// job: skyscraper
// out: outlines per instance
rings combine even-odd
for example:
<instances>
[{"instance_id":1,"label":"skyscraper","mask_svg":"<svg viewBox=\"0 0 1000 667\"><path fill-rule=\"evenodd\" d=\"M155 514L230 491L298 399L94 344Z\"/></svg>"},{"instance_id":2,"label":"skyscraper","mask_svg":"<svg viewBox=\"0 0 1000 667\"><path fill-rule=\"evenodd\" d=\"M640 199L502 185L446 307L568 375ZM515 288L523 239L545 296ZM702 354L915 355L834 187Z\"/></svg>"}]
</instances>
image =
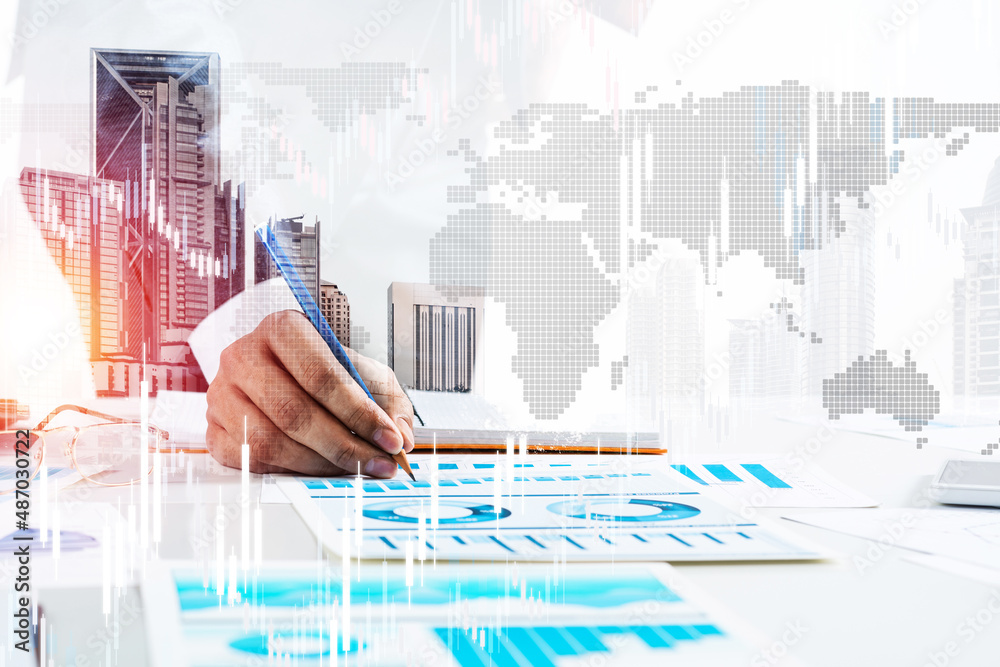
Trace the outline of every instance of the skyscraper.
<instances>
[{"instance_id":1,"label":"skyscraper","mask_svg":"<svg viewBox=\"0 0 1000 667\"><path fill-rule=\"evenodd\" d=\"M61 271L72 291L78 307L81 329L90 359L95 362L105 356L122 354L127 346L120 296L124 255L119 243L122 215L122 187L120 183L63 172L26 168L21 171L19 182L20 195L45 244L50 256Z\"/></svg>"},{"instance_id":2,"label":"skyscraper","mask_svg":"<svg viewBox=\"0 0 1000 667\"><path fill-rule=\"evenodd\" d=\"M971 398L1000 397L1000 244L1000 157L988 177L982 204L960 210L966 222L962 231L965 265L964 277L955 281L954 322L954 394Z\"/></svg>"},{"instance_id":3,"label":"skyscraper","mask_svg":"<svg viewBox=\"0 0 1000 667\"><path fill-rule=\"evenodd\" d=\"M120 242L124 254L122 302L126 354L140 361L187 364L186 339L192 329L211 311L242 288L243 200L240 189L220 182L219 55L211 53L91 49L92 121L92 176L122 183L123 200ZM188 371L197 375L196 365Z\"/></svg>"},{"instance_id":4,"label":"skyscraper","mask_svg":"<svg viewBox=\"0 0 1000 667\"><path fill-rule=\"evenodd\" d=\"M350 306L346 295L339 289L337 285L326 281L321 281L319 306L322 313L342 345L349 348L351 344L350 331L351 327L350 320Z\"/></svg>"},{"instance_id":5,"label":"skyscraper","mask_svg":"<svg viewBox=\"0 0 1000 667\"><path fill-rule=\"evenodd\" d=\"M310 294L316 302L320 303L320 225L318 219L311 227L304 224L300 217L278 220L271 223L274 234L279 245L291 261L301 279L305 284ZM278 268L260 241L255 237L254 255L255 265L255 284L281 275Z\"/></svg>"},{"instance_id":6,"label":"skyscraper","mask_svg":"<svg viewBox=\"0 0 1000 667\"><path fill-rule=\"evenodd\" d=\"M831 232L835 223L827 217L831 207L828 201L816 211L818 233L822 240L822 247L800 252L800 259L805 275L802 291L802 329L808 337L804 347L806 358L806 392L817 397L822 393L823 381L843 371L860 357L867 358L874 353L875 331L875 219L871 208L859 208L857 199L841 197L839 201L839 217L844 223L844 230L837 234ZM811 334L816 334L818 342L811 342ZM871 203L871 194L865 194L866 202Z\"/></svg>"},{"instance_id":7,"label":"skyscraper","mask_svg":"<svg viewBox=\"0 0 1000 667\"><path fill-rule=\"evenodd\" d=\"M689 256L685 250L661 255L664 261L648 283L635 288L628 301L629 320L627 337L629 405L636 427L656 428L662 418L692 417L700 414L704 390L704 314L698 298L704 288L702 271L696 259Z\"/></svg>"},{"instance_id":8,"label":"skyscraper","mask_svg":"<svg viewBox=\"0 0 1000 667\"><path fill-rule=\"evenodd\" d=\"M802 375L801 371L803 339L797 330L789 330L798 327L799 319L792 311L792 305L784 299L771 305L762 318L751 320L730 320L731 327L729 349L730 368L729 391L731 401L749 405L764 402L769 408L801 398L802 393Z\"/></svg>"},{"instance_id":9,"label":"skyscraper","mask_svg":"<svg viewBox=\"0 0 1000 667\"><path fill-rule=\"evenodd\" d=\"M425 284L392 282L388 290L388 365L394 370L401 385L421 390L473 392L483 392L482 363L484 297L480 291L464 289L461 294L453 294L433 285Z\"/></svg>"},{"instance_id":10,"label":"skyscraper","mask_svg":"<svg viewBox=\"0 0 1000 667\"><path fill-rule=\"evenodd\" d=\"M699 295L704 289L701 270L696 260L687 257L666 262L657 274L657 291L662 302L658 320L658 329L662 337L660 381L671 412L675 414L681 413L691 416L699 413L702 406L705 334L704 329L704 314L699 302Z\"/></svg>"}]
</instances>

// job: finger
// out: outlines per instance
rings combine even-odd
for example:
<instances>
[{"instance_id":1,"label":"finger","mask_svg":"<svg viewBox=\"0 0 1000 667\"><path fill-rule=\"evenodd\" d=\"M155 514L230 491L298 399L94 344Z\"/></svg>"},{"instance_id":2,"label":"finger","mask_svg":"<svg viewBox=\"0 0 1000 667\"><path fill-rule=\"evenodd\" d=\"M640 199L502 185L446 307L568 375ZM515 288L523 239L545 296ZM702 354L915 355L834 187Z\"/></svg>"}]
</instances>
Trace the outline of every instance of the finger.
<instances>
[{"instance_id":1,"label":"finger","mask_svg":"<svg viewBox=\"0 0 1000 667\"><path fill-rule=\"evenodd\" d=\"M332 461L319 453L294 440L284 433L241 391L234 388L228 397L227 417L223 418L232 437L232 430L242 430L244 417L246 421L246 441L250 448L250 458L255 472L274 466L302 474L326 476L357 472L357 459L346 453L336 460ZM395 474L396 463L384 455L374 457L362 462L362 469L374 476L389 477ZM240 455L239 441L231 437L232 442L228 450L222 453L222 459L228 463ZM370 464L373 460L383 462L379 464Z\"/></svg>"},{"instance_id":2,"label":"finger","mask_svg":"<svg viewBox=\"0 0 1000 667\"><path fill-rule=\"evenodd\" d=\"M404 437L404 450L408 453L412 451L415 446L414 433L408 422L401 418L397 418L397 422Z\"/></svg>"},{"instance_id":3,"label":"finger","mask_svg":"<svg viewBox=\"0 0 1000 667\"><path fill-rule=\"evenodd\" d=\"M359 470L372 476L391 477L397 467L384 456L384 451L371 445L354 434L304 391L285 370L275 364L266 364L252 370L238 380L238 386L247 396L276 427L293 440L315 451L339 467L353 473Z\"/></svg>"},{"instance_id":4,"label":"finger","mask_svg":"<svg viewBox=\"0 0 1000 667\"><path fill-rule=\"evenodd\" d=\"M266 359L274 360L263 345L249 344L249 337L245 337L228 346L222 353L219 373L208 388L206 418L207 424L206 441L209 450L215 459L224 465L235 468L242 467L242 445L245 439L247 427L242 415L233 409L233 397L242 391L229 380L229 376L242 377L251 369L261 366ZM291 473L296 472L279 466L261 463L250 459L250 471L257 474L272 473ZM233 432L226 429L226 423Z\"/></svg>"},{"instance_id":5,"label":"finger","mask_svg":"<svg viewBox=\"0 0 1000 667\"><path fill-rule=\"evenodd\" d=\"M350 430L393 455L402 449L404 442L394 422L364 391L337 360L315 328L298 311L284 311L270 316L262 323L268 346L298 384Z\"/></svg>"},{"instance_id":6,"label":"finger","mask_svg":"<svg viewBox=\"0 0 1000 667\"><path fill-rule=\"evenodd\" d=\"M393 371L387 366L348 349L347 352L368 385L377 404L394 420L404 440L404 450L408 452L412 450L414 445L413 432L413 423L414 415L412 405L409 399L403 391Z\"/></svg>"},{"instance_id":7,"label":"finger","mask_svg":"<svg viewBox=\"0 0 1000 667\"><path fill-rule=\"evenodd\" d=\"M242 454L241 450L242 438L238 439L231 436L226 429L214 422L209 422L206 435L206 441L210 452L215 460L227 467L242 468ZM250 472L256 474L279 473L288 473L292 471L276 466L250 462Z\"/></svg>"},{"instance_id":8,"label":"finger","mask_svg":"<svg viewBox=\"0 0 1000 667\"><path fill-rule=\"evenodd\" d=\"M217 402L209 406L209 430L221 445L212 450L213 455L226 466L241 467L243 437L250 448L250 464L252 472L274 472L276 468L311 475L343 475L344 471L316 453L282 434L250 401L240 390L231 385L226 391L226 402L221 405ZM219 433L217 429L223 429L225 435Z\"/></svg>"}]
</instances>

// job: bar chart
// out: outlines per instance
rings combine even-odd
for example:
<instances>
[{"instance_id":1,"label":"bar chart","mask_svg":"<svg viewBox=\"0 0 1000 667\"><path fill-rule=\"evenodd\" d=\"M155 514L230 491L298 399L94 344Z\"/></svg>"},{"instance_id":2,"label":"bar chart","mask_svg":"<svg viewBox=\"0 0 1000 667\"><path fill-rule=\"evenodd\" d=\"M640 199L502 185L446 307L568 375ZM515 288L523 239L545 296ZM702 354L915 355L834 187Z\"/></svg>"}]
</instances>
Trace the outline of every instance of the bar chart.
<instances>
[{"instance_id":1,"label":"bar chart","mask_svg":"<svg viewBox=\"0 0 1000 667\"><path fill-rule=\"evenodd\" d=\"M745 629L709 611L708 601L673 569L664 564L644 563L620 567L609 564L492 564L480 566L481 576L471 580L457 562L411 571L403 566L368 562L347 574L338 567L318 568L292 562L270 565L248 580L206 580L204 571L191 562L163 563L144 582L143 595L150 600L152 624L179 632L166 642L157 664L210 667L268 664L309 666L358 665L477 667L572 667L584 664L669 664L674 665L737 664L750 653Z\"/></svg>"},{"instance_id":2,"label":"bar chart","mask_svg":"<svg viewBox=\"0 0 1000 667\"><path fill-rule=\"evenodd\" d=\"M776 458L753 461L731 461L695 464L676 464L670 466L673 471L698 487L712 490L737 501L741 508L741 513L746 514L747 508L780 507L869 507L877 504L874 500L837 480L818 467L801 461L788 461Z\"/></svg>"},{"instance_id":3,"label":"bar chart","mask_svg":"<svg viewBox=\"0 0 1000 667\"><path fill-rule=\"evenodd\" d=\"M346 538L363 557L389 560L409 558L488 560L515 558L521 560L634 560L649 559L673 561L780 559L814 559L822 555L775 527L750 520L702 491L710 474L703 469L670 468L659 462L613 466L616 460L606 456L603 464L551 461L527 462L509 458L448 468L430 468L425 460L418 480L393 479L277 477L279 487L315 529L328 549L341 554L345 543L345 524L351 534ZM749 465L739 473L749 479L765 478L776 487L783 482L774 472Z\"/></svg>"},{"instance_id":4,"label":"bar chart","mask_svg":"<svg viewBox=\"0 0 1000 667\"><path fill-rule=\"evenodd\" d=\"M725 634L714 625L702 623L693 625L660 625L532 626L509 627L472 638L469 633L457 628L435 628L434 632L444 642L460 667L522 666L527 667L557 667L563 659L571 659L593 653L603 654L603 658L620 658L618 651L627 652L636 658L672 660L670 653L688 644L721 642Z\"/></svg>"}]
</instances>

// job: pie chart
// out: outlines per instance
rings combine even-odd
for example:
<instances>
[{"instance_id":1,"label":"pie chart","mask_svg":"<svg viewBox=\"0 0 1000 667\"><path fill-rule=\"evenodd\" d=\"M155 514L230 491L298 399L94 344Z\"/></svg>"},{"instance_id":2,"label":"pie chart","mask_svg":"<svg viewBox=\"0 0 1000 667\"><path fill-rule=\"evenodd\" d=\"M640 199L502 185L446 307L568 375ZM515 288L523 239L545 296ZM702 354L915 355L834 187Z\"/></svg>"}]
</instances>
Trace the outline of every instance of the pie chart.
<instances>
[{"instance_id":1,"label":"pie chart","mask_svg":"<svg viewBox=\"0 0 1000 667\"><path fill-rule=\"evenodd\" d=\"M553 513L574 518L601 521L626 522L660 522L686 519L700 514L700 510L692 506L661 500L641 498L600 498L585 502L578 500L563 501L549 505L548 510Z\"/></svg>"},{"instance_id":2,"label":"pie chart","mask_svg":"<svg viewBox=\"0 0 1000 667\"><path fill-rule=\"evenodd\" d=\"M469 501L441 499L439 503L441 510L438 523L442 525L447 524L457 525L493 521L511 516L510 510L501 507L499 513L493 504L482 504L474 500ZM422 507L425 514L429 514L429 504L404 501L385 501L371 504L364 508L362 513L367 518L400 523L417 524L419 520L419 513Z\"/></svg>"}]
</instances>

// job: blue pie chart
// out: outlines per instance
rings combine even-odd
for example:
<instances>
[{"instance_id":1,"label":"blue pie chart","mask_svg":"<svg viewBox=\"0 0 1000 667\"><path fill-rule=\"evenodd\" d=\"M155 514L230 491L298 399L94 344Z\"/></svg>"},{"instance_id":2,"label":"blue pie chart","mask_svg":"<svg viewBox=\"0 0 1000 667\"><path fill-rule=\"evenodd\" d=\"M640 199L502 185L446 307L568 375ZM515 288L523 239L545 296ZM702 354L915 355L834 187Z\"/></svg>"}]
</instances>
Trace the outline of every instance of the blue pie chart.
<instances>
[{"instance_id":1,"label":"blue pie chart","mask_svg":"<svg viewBox=\"0 0 1000 667\"><path fill-rule=\"evenodd\" d=\"M626 501L615 498L608 498L582 502L578 500L563 501L549 505L548 510L553 513L574 518L602 521L627 522L651 522L674 521L690 518L699 514L701 510L692 506L665 501L641 498L633 498ZM654 508L658 512L641 514L614 514L602 513L594 510L600 505L639 506ZM590 511L589 517L587 511L589 505Z\"/></svg>"},{"instance_id":2,"label":"blue pie chart","mask_svg":"<svg viewBox=\"0 0 1000 667\"><path fill-rule=\"evenodd\" d=\"M452 507L466 510L468 514L460 516L438 518L438 524L465 524L492 521L505 518L511 515L510 510L501 507L498 515L495 505L487 504L478 504L473 501L464 501L443 499L438 502L442 506ZM364 517L385 521L413 524L418 524L418 517L399 513L403 509L416 509L420 507L419 503L403 501L385 501L371 504L364 508L362 512Z\"/></svg>"}]
</instances>

